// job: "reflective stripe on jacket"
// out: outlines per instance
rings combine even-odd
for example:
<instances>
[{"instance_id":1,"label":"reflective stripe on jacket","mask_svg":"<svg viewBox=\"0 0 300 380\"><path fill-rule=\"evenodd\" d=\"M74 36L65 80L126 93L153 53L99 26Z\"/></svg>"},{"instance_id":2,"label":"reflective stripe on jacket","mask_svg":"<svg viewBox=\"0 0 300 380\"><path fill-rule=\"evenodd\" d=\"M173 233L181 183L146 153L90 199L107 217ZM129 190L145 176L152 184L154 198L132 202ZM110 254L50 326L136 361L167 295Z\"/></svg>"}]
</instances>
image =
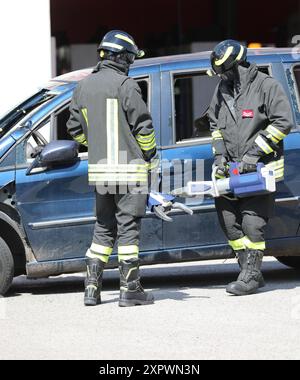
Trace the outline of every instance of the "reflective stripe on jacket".
<instances>
[{"instance_id":1,"label":"reflective stripe on jacket","mask_svg":"<svg viewBox=\"0 0 300 380\"><path fill-rule=\"evenodd\" d=\"M112 61L103 61L91 76L80 82L74 94L70 109L71 116L68 122L68 130L72 137L81 144L88 145L89 151L89 180L91 184L107 182L120 183L133 183L140 182L147 183L149 164L151 160L156 154L156 139L151 116L142 98L141 91L136 81L127 76L125 67Z\"/></svg>"}]
</instances>

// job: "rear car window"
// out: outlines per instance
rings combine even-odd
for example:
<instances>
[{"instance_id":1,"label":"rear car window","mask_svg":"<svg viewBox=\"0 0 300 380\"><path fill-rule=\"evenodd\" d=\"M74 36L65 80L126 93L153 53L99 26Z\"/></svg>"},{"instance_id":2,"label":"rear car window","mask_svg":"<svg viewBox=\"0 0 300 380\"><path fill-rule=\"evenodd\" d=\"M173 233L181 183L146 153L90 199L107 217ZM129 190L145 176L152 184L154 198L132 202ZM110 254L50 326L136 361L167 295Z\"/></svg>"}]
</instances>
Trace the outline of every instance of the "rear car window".
<instances>
[{"instance_id":1,"label":"rear car window","mask_svg":"<svg viewBox=\"0 0 300 380\"><path fill-rule=\"evenodd\" d=\"M300 107L299 109L300 103L300 65L295 65L292 69L288 68L286 71L288 83L289 86L292 103L295 115L297 124L300 125Z\"/></svg>"},{"instance_id":2,"label":"rear car window","mask_svg":"<svg viewBox=\"0 0 300 380\"><path fill-rule=\"evenodd\" d=\"M176 143L182 143L189 142L194 139L206 139L211 137L210 126L208 115L208 110L216 88L220 81L220 77L209 77L206 72L178 74L173 76L174 109L176 136ZM270 76L270 66L260 66L258 70Z\"/></svg>"},{"instance_id":3,"label":"rear car window","mask_svg":"<svg viewBox=\"0 0 300 380\"><path fill-rule=\"evenodd\" d=\"M300 124L300 115L299 111L300 97L300 65L294 67L294 74L296 87L298 99L298 110L297 119L297 123Z\"/></svg>"},{"instance_id":4,"label":"rear car window","mask_svg":"<svg viewBox=\"0 0 300 380\"><path fill-rule=\"evenodd\" d=\"M176 134L176 143L182 143L187 142L193 139L206 138L211 137L209 121L207 115L209 106L216 88L219 82L219 77L210 78L205 71L198 73L191 73L174 75L173 84L174 102L174 110Z\"/></svg>"},{"instance_id":5,"label":"rear car window","mask_svg":"<svg viewBox=\"0 0 300 380\"><path fill-rule=\"evenodd\" d=\"M296 81L297 88L298 92L299 95L300 93L300 64L299 66L295 66L294 69L294 73Z\"/></svg>"}]
</instances>

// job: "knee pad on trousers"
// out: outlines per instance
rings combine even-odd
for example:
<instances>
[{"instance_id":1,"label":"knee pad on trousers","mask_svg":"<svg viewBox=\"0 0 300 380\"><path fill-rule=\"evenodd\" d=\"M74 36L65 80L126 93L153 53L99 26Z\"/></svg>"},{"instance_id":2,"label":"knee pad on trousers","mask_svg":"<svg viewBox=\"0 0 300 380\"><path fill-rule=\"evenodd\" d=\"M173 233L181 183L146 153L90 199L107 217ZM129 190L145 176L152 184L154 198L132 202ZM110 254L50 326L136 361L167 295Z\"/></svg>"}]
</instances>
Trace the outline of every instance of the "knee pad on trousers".
<instances>
[{"instance_id":1,"label":"knee pad on trousers","mask_svg":"<svg viewBox=\"0 0 300 380\"><path fill-rule=\"evenodd\" d=\"M260 217L256 215L246 214L243 218L242 228L245 235L253 242L261 242L265 241L265 229L267 224L267 220L264 218Z\"/></svg>"}]
</instances>

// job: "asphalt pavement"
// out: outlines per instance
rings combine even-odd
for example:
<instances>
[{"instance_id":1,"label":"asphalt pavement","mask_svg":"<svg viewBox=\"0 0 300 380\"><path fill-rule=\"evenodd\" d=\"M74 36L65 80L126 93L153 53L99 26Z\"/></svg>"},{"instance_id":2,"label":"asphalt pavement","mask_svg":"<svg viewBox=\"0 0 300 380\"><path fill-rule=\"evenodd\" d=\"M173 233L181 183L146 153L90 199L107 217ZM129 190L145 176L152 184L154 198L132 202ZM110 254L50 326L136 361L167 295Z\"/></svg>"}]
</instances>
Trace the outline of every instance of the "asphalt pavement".
<instances>
[{"instance_id":1,"label":"asphalt pavement","mask_svg":"<svg viewBox=\"0 0 300 380\"><path fill-rule=\"evenodd\" d=\"M300 359L300 273L285 267L272 259L266 259L263 270L267 285L259 294L247 297L239 298L227 295L225 291L226 285L237 278L238 268L234 261L193 263L142 268L144 287L155 292L156 303L152 306L123 309L118 307L118 293L119 279L117 271L106 271L104 279L103 304L94 308L84 308L83 303L83 274L64 276L42 280L29 281L24 277L20 277L15 280L8 297L0 299L0 359L88 359L103 360L116 359L131 360L142 359L163 360L236 359Z\"/></svg>"}]
</instances>

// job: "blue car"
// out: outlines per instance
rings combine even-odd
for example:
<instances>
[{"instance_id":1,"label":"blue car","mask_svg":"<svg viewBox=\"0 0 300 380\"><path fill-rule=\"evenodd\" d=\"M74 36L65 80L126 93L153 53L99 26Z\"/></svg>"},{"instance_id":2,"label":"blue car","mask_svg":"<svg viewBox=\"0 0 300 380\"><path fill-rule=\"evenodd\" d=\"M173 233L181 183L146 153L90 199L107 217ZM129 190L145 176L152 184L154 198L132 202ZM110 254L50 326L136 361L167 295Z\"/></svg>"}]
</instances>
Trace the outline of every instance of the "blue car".
<instances>
[{"instance_id":1,"label":"blue car","mask_svg":"<svg viewBox=\"0 0 300 380\"><path fill-rule=\"evenodd\" d=\"M84 70L56 78L0 120L0 294L4 295L8 290L15 276L25 274L31 279L85 271L85 254L91 242L95 220L95 190L88 185L88 151L82 146L78 154L66 128L72 94L79 81L90 74L92 70ZM144 99L152 114L159 146L159 152L162 163L160 169L162 178L174 187L183 184L178 168L189 162L192 176L195 169L194 162L202 160L204 177L210 181L213 158L207 110L218 82L218 77L210 78L206 72L210 69L209 52L143 60L132 66L131 75L140 85ZM294 113L295 128L285 141L286 169L285 182L278 186L275 216L268 228L267 237L268 254L278 258L283 264L300 269L300 211L299 207L300 191L300 58L290 49L261 49L249 51L249 61L257 63L261 71L268 73L280 81L289 97ZM232 253L220 228L213 199L207 198L180 200L195 211L192 217L175 209L173 213L173 223L166 223L148 211L142 225L141 258L144 265L230 258ZM117 258L115 254L108 265L112 268L117 267Z\"/></svg>"}]
</instances>

